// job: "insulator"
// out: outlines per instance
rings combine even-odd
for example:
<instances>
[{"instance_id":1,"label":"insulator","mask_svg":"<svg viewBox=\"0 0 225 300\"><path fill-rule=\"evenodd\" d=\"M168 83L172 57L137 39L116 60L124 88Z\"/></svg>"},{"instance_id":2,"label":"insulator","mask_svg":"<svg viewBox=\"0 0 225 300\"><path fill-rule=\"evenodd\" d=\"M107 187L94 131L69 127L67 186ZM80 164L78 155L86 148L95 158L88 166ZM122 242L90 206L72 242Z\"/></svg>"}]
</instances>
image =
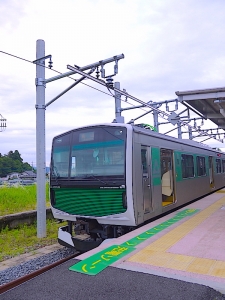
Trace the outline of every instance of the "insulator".
<instances>
[{"instance_id":1,"label":"insulator","mask_svg":"<svg viewBox=\"0 0 225 300\"><path fill-rule=\"evenodd\" d=\"M109 87L113 87L113 78L109 77L107 78L106 79L106 83Z\"/></svg>"},{"instance_id":2,"label":"insulator","mask_svg":"<svg viewBox=\"0 0 225 300\"><path fill-rule=\"evenodd\" d=\"M97 66L96 75L97 80L98 79L100 75L99 74L100 72L98 67Z\"/></svg>"},{"instance_id":3,"label":"insulator","mask_svg":"<svg viewBox=\"0 0 225 300\"><path fill-rule=\"evenodd\" d=\"M49 68L51 69L53 67L53 63L51 59L51 56L48 63Z\"/></svg>"}]
</instances>

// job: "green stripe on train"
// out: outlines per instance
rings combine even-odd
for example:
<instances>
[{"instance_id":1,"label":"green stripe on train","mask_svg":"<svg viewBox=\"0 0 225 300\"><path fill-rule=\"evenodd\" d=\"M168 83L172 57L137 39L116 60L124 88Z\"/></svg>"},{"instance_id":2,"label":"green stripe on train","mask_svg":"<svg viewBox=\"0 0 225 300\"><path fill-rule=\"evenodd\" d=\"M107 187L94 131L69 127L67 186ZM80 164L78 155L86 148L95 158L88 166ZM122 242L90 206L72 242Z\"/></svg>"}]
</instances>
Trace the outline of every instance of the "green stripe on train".
<instances>
[{"instance_id":1,"label":"green stripe on train","mask_svg":"<svg viewBox=\"0 0 225 300\"><path fill-rule=\"evenodd\" d=\"M70 214L93 216L98 217L121 213L125 212L127 210L123 206L123 200L122 195L125 189L104 189L70 188L59 188L53 189L55 193L55 203L54 208L61 210Z\"/></svg>"}]
</instances>

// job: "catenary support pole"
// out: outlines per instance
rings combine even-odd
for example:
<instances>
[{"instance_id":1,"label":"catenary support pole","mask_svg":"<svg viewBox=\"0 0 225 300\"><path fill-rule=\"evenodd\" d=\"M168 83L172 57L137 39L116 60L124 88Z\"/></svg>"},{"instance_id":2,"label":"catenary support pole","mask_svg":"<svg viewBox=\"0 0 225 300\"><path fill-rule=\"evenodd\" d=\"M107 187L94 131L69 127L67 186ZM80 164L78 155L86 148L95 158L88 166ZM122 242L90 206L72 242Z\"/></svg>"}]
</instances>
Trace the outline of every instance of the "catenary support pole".
<instances>
[{"instance_id":1,"label":"catenary support pole","mask_svg":"<svg viewBox=\"0 0 225 300\"><path fill-rule=\"evenodd\" d=\"M182 134L181 127L181 123L179 120L177 124L178 135L178 139L182 139Z\"/></svg>"},{"instance_id":2,"label":"catenary support pole","mask_svg":"<svg viewBox=\"0 0 225 300\"><path fill-rule=\"evenodd\" d=\"M41 238L46 236L46 191L45 189L46 179L45 146L45 86L44 82L45 78L45 59L39 59L45 57L45 42L42 40L37 40L36 47L36 59L38 60L36 66L36 155L37 177L37 237Z\"/></svg>"},{"instance_id":3,"label":"catenary support pole","mask_svg":"<svg viewBox=\"0 0 225 300\"><path fill-rule=\"evenodd\" d=\"M119 123L124 123L124 117L121 116L121 94L117 91L115 91L115 112L116 122ZM115 82L114 87L119 90L120 90L120 84L119 82Z\"/></svg>"},{"instance_id":4,"label":"catenary support pole","mask_svg":"<svg viewBox=\"0 0 225 300\"><path fill-rule=\"evenodd\" d=\"M192 140L193 139L192 128L190 127L188 127L189 139Z\"/></svg>"},{"instance_id":5,"label":"catenary support pole","mask_svg":"<svg viewBox=\"0 0 225 300\"><path fill-rule=\"evenodd\" d=\"M155 128L158 133L159 131L159 127L158 116L158 112L154 110L153 113L154 124L154 128Z\"/></svg>"}]
</instances>

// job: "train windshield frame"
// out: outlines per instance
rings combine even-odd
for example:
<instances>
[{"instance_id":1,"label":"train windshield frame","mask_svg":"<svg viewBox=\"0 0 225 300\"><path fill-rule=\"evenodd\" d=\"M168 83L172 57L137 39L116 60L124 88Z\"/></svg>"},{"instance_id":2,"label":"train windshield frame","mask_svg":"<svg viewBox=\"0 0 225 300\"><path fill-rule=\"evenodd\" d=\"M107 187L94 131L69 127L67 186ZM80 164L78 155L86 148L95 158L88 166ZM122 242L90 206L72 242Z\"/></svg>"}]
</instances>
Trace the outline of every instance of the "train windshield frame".
<instances>
[{"instance_id":1,"label":"train windshield frame","mask_svg":"<svg viewBox=\"0 0 225 300\"><path fill-rule=\"evenodd\" d=\"M51 177L59 179L82 180L82 181L91 180L95 181L101 179L121 179L125 180L126 143L127 131L126 127L108 126L98 126L94 127L90 127L81 129L78 129L53 139L51 166Z\"/></svg>"}]
</instances>

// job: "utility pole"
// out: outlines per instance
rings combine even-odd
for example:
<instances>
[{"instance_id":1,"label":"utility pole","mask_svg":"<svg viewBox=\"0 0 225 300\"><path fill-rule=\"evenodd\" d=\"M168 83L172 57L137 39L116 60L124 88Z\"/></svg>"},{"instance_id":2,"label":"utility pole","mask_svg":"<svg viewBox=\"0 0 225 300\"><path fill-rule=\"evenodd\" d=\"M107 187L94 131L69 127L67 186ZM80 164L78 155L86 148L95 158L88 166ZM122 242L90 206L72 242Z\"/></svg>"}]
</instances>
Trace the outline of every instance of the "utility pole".
<instances>
[{"instance_id":1,"label":"utility pole","mask_svg":"<svg viewBox=\"0 0 225 300\"><path fill-rule=\"evenodd\" d=\"M45 42L42 40L37 40L36 45L36 61L37 59L36 68L36 115L36 155L37 177L37 237L40 238L46 237L46 191L45 187L46 181L46 173L45 150L45 58Z\"/></svg>"}]
</instances>

